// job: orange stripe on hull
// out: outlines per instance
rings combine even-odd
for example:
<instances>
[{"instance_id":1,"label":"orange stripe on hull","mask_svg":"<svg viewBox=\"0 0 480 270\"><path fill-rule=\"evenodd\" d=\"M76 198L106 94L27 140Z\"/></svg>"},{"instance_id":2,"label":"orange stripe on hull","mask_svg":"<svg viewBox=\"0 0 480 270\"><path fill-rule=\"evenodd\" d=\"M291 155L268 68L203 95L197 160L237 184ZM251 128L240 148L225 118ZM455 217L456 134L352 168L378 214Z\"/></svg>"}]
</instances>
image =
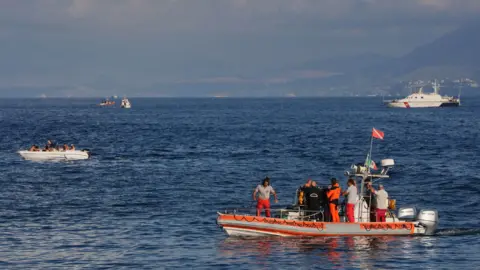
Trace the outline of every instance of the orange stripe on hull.
<instances>
[{"instance_id":1,"label":"orange stripe on hull","mask_svg":"<svg viewBox=\"0 0 480 270\"><path fill-rule=\"evenodd\" d=\"M375 233L360 233L362 232L354 233L309 233L295 232L287 230L270 229L264 228L254 228L246 226L236 225L223 225L222 227L225 229L231 228L235 229L239 229L247 231L252 231L260 233L264 233L270 235L275 234L273 235L294 236L380 236L393 235L402 236L397 234Z\"/></svg>"},{"instance_id":2,"label":"orange stripe on hull","mask_svg":"<svg viewBox=\"0 0 480 270\"><path fill-rule=\"evenodd\" d=\"M373 229L376 230L380 229L385 230L409 230L411 231L414 226L413 224L409 223L396 223L376 222L374 223L361 223L359 224L361 229L369 231Z\"/></svg>"},{"instance_id":3,"label":"orange stripe on hull","mask_svg":"<svg viewBox=\"0 0 480 270\"><path fill-rule=\"evenodd\" d=\"M390 222L386 223L378 222L349 223L341 222L323 222L301 221L290 220L275 218L260 217L256 216L232 215L220 215L218 218L219 225L226 229L230 228L269 234L279 234L289 236L341 236L364 235L403 235L414 234L415 230L414 224L410 222ZM329 226L334 226L334 224L351 226L352 231L343 233L328 233L328 231L323 231ZM319 233L297 231L293 228L317 229ZM267 224L276 226L277 228L259 227L254 224ZM252 223L251 226L243 224L228 224L232 221L237 222L245 222ZM409 233L404 234L392 233L388 233L388 231L392 232L402 230ZM280 226L278 225L286 227L284 228L278 228Z\"/></svg>"},{"instance_id":4,"label":"orange stripe on hull","mask_svg":"<svg viewBox=\"0 0 480 270\"><path fill-rule=\"evenodd\" d=\"M286 225L300 227L305 227L316 228L322 230L326 227L324 222L300 221L296 220L289 220L283 219L255 216L233 215L220 215L218 221L237 221L256 222L269 224Z\"/></svg>"}]
</instances>

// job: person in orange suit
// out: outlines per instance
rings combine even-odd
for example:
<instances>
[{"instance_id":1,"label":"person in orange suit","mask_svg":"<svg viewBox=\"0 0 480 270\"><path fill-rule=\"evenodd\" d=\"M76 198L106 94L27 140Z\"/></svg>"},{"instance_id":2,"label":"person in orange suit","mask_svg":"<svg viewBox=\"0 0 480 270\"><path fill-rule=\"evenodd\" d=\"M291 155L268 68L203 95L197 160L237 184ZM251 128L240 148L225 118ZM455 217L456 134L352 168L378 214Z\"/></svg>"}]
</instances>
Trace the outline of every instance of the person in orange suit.
<instances>
[{"instance_id":1,"label":"person in orange suit","mask_svg":"<svg viewBox=\"0 0 480 270\"><path fill-rule=\"evenodd\" d=\"M331 186L329 190L327 192L327 196L329 204L329 208L332 219L332 222L340 222L340 220L338 212L338 201L341 193L341 189L338 183L337 179L333 178L331 180Z\"/></svg>"}]
</instances>

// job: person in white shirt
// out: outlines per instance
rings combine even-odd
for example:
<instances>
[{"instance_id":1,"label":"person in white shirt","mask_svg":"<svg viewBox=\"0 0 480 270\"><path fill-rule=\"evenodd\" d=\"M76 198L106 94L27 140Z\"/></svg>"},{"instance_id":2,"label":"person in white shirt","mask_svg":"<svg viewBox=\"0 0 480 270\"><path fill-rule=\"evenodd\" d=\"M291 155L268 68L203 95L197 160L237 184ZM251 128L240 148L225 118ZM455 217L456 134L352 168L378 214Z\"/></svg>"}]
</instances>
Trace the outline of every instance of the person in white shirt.
<instances>
[{"instance_id":1,"label":"person in white shirt","mask_svg":"<svg viewBox=\"0 0 480 270\"><path fill-rule=\"evenodd\" d=\"M376 201L376 222L386 222L386 213L388 206L388 194L385 190L383 185L379 183L379 190L375 190L370 184L370 189L373 194L374 194Z\"/></svg>"},{"instance_id":2,"label":"person in white shirt","mask_svg":"<svg viewBox=\"0 0 480 270\"><path fill-rule=\"evenodd\" d=\"M266 217L270 217L270 194L273 194L276 203L278 202L277 195L275 191L271 185L270 187L270 179L267 177L263 180L262 185L257 186L253 193L253 197L254 201L257 201L257 207L256 205L257 212L257 216L260 216L260 214L263 208L265 208L265 215ZM257 193L258 195L258 200L257 197Z\"/></svg>"},{"instance_id":3,"label":"person in white shirt","mask_svg":"<svg viewBox=\"0 0 480 270\"><path fill-rule=\"evenodd\" d=\"M346 207L346 215L349 223L350 222L355 222L354 217L354 211L355 205L357 201L357 189L356 184L354 179L348 179L347 183L348 187L348 188L344 193L343 191L343 195L347 197L346 200L347 200Z\"/></svg>"}]
</instances>

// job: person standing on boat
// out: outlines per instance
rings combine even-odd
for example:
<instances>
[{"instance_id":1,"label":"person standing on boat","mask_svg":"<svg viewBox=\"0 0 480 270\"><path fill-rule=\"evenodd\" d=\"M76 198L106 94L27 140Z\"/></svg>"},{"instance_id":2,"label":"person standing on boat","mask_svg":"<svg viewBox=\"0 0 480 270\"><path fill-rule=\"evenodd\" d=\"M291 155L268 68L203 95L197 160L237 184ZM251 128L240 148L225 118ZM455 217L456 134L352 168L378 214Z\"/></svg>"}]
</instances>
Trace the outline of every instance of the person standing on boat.
<instances>
[{"instance_id":1,"label":"person standing on boat","mask_svg":"<svg viewBox=\"0 0 480 270\"><path fill-rule=\"evenodd\" d=\"M322 201L322 190L318 188L315 181L312 181L309 187L304 188L306 202L307 210L314 211L318 211L320 208Z\"/></svg>"},{"instance_id":2,"label":"person standing on boat","mask_svg":"<svg viewBox=\"0 0 480 270\"><path fill-rule=\"evenodd\" d=\"M376 221L379 222L386 222L386 213L388 206L388 193L384 190L384 186L381 184L379 184L379 190L375 190L370 184L370 191L374 194L376 201Z\"/></svg>"},{"instance_id":3,"label":"person standing on boat","mask_svg":"<svg viewBox=\"0 0 480 270\"><path fill-rule=\"evenodd\" d=\"M331 186L329 190L327 192L327 196L329 204L329 208L332 219L332 222L340 222L340 220L338 212L338 201L341 193L341 189L338 183L337 179L333 178L331 180Z\"/></svg>"},{"instance_id":4,"label":"person standing on boat","mask_svg":"<svg viewBox=\"0 0 480 270\"><path fill-rule=\"evenodd\" d=\"M258 185L254 191L253 193L253 197L254 201L257 201L257 207L256 205L257 212L257 216L260 216L260 214L263 208L265 208L265 215L266 217L270 217L270 193L272 193L274 197L276 203L278 202L277 195L272 186L270 186L270 179L266 176L262 183L262 185ZM257 197L257 193L258 195L258 200Z\"/></svg>"},{"instance_id":5,"label":"person standing on boat","mask_svg":"<svg viewBox=\"0 0 480 270\"><path fill-rule=\"evenodd\" d=\"M357 201L357 190L355 182L355 180L350 178L347 182L348 188L342 195L347 196L346 211L346 215L349 223L350 222L355 222L354 217L354 211L355 205Z\"/></svg>"},{"instance_id":6,"label":"person standing on boat","mask_svg":"<svg viewBox=\"0 0 480 270\"><path fill-rule=\"evenodd\" d=\"M305 190L309 189L312 185L312 180L310 179L308 179L306 183L299 188L297 194L298 201L298 205L302 206L306 205Z\"/></svg>"}]
</instances>

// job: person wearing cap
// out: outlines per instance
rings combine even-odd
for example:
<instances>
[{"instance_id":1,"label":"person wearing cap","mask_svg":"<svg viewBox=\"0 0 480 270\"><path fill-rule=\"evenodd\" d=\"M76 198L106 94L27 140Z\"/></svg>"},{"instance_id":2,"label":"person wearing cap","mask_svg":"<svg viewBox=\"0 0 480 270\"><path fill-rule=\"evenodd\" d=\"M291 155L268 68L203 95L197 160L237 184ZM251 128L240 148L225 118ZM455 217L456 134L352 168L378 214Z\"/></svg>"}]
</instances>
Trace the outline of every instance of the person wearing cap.
<instances>
[{"instance_id":1,"label":"person wearing cap","mask_svg":"<svg viewBox=\"0 0 480 270\"><path fill-rule=\"evenodd\" d=\"M386 213L388 206L388 194L385 190L383 185L379 183L378 190L374 190L373 186L369 185L370 189L370 191L374 194L375 198L376 206L376 222L386 222Z\"/></svg>"},{"instance_id":2,"label":"person wearing cap","mask_svg":"<svg viewBox=\"0 0 480 270\"><path fill-rule=\"evenodd\" d=\"M350 178L347 182L348 188L344 193L343 191L343 195L347 197L346 200L347 200L346 205L346 215L349 223L350 222L355 222L354 217L354 211L355 205L357 201L357 190L355 180Z\"/></svg>"},{"instance_id":3,"label":"person wearing cap","mask_svg":"<svg viewBox=\"0 0 480 270\"><path fill-rule=\"evenodd\" d=\"M258 185L254 191L253 193L253 197L254 201L257 201L257 207L256 205L257 212L257 216L260 216L260 214L263 208L265 208L265 215L266 217L270 217L270 193L272 193L274 197L276 203L278 202L277 195L275 191L271 185L270 187L270 179L266 176L262 183L262 185ZM258 195L258 200L257 197L257 193Z\"/></svg>"},{"instance_id":4,"label":"person wearing cap","mask_svg":"<svg viewBox=\"0 0 480 270\"><path fill-rule=\"evenodd\" d=\"M327 197L329 205L329 208L330 214L332 218L332 222L340 222L340 220L338 212L338 201L341 193L341 189L338 183L337 179L333 178L331 180L331 186L329 190L327 192Z\"/></svg>"}]
</instances>

